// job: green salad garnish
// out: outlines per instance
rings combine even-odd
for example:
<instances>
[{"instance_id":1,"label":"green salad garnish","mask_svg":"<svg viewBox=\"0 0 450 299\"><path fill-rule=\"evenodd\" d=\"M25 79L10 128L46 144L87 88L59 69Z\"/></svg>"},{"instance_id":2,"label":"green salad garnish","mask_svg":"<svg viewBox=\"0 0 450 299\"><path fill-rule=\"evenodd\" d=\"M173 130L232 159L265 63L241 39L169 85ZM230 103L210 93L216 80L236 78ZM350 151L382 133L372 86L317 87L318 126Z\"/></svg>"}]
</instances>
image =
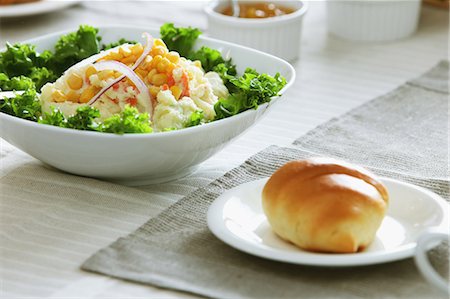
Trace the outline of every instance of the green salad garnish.
<instances>
[{"instance_id":1,"label":"green salad garnish","mask_svg":"<svg viewBox=\"0 0 450 299\"><path fill-rule=\"evenodd\" d=\"M114 48L123 44L136 44L137 42L132 40L128 40L123 38L120 38L119 41L110 43L108 44L103 44L101 48L101 50L107 50L113 48Z\"/></svg>"},{"instance_id":2,"label":"green salad garnish","mask_svg":"<svg viewBox=\"0 0 450 299\"><path fill-rule=\"evenodd\" d=\"M160 33L161 37L164 41L169 49L178 52L182 56L188 58L192 51L197 38L201 35L201 31L196 28L190 28L192 27L184 28L179 28L175 27L173 23L167 23L162 25L160 29Z\"/></svg>"},{"instance_id":3,"label":"green salad garnish","mask_svg":"<svg viewBox=\"0 0 450 299\"><path fill-rule=\"evenodd\" d=\"M52 112L42 114L40 101L38 95L43 85L54 81L61 76L63 72L73 65L103 50L113 48L125 43L137 43L122 38L116 42L100 45L101 38L98 34L98 29L87 25L81 25L77 31L61 36L52 50L37 52L35 46L28 44L6 44L6 49L0 53L0 91L26 91L11 98L0 99L0 111L11 115L45 124L74 129L121 134L130 133L151 133L152 129L149 114L140 112L135 108L127 105L120 114L114 115L102 121L99 120L100 114L98 109L87 105L79 107L74 115L67 117L56 107ZM218 73L229 92L229 97L219 99L214 107L216 114L215 120L232 116L246 110L257 108L260 104L268 102L277 95L286 83L285 79L278 73L273 77L267 74L260 74L256 70L247 68L241 76L237 75L236 66L230 57L223 57L219 51L204 46L196 50L194 46L202 31L195 28L179 28L168 22L160 28L161 37L167 46L169 50L178 52L182 56L194 61L199 60L205 72L213 71ZM202 124L203 116L203 111L199 110L192 113L185 126L190 127ZM167 128L161 131L169 131L177 128Z\"/></svg>"},{"instance_id":4,"label":"green salad garnish","mask_svg":"<svg viewBox=\"0 0 450 299\"><path fill-rule=\"evenodd\" d=\"M6 99L0 100L0 111L20 118L27 119L33 121L37 121L41 113L41 106L36 93L35 89L27 89L24 93L20 95L16 95L15 97Z\"/></svg>"},{"instance_id":5,"label":"green salad garnish","mask_svg":"<svg viewBox=\"0 0 450 299\"><path fill-rule=\"evenodd\" d=\"M273 77L267 74L260 74L253 69L247 68L242 76L238 77L231 76L227 72L221 73L222 78L226 79L226 85L231 95L227 98L221 98L215 105L216 119L219 119L229 117L249 109L256 109L259 105L270 101L272 97L277 95L278 93L286 83L286 80L278 73Z\"/></svg>"},{"instance_id":6,"label":"green salad garnish","mask_svg":"<svg viewBox=\"0 0 450 299\"><path fill-rule=\"evenodd\" d=\"M102 122L98 122L96 119L100 117L100 113L98 109L90 106L83 106L78 108L76 114L67 118L64 115L59 109L55 108L53 109L52 113L44 113L44 116L38 119L39 123L74 129L92 131L121 134L130 133L150 133L153 131L150 125L149 116L147 113L139 113L137 109L128 105L127 105L121 113L113 115Z\"/></svg>"}]
</instances>

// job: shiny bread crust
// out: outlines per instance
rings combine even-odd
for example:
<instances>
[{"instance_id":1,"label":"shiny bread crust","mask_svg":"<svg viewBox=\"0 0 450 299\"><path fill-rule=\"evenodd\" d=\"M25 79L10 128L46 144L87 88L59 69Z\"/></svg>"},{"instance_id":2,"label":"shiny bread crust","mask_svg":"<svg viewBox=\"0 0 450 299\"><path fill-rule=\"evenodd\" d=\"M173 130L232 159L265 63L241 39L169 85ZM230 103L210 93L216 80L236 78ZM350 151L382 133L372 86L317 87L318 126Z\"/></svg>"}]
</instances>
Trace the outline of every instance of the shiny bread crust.
<instances>
[{"instance_id":1,"label":"shiny bread crust","mask_svg":"<svg viewBox=\"0 0 450 299\"><path fill-rule=\"evenodd\" d=\"M311 158L303 160L289 162L276 171L267 182L262 193L262 202L264 211L275 233L284 239L306 250L324 252L349 253L360 251L365 248L372 242L385 214L389 200L388 193L384 185L369 171L360 167L344 162L329 158Z\"/></svg>"}]
</instances>

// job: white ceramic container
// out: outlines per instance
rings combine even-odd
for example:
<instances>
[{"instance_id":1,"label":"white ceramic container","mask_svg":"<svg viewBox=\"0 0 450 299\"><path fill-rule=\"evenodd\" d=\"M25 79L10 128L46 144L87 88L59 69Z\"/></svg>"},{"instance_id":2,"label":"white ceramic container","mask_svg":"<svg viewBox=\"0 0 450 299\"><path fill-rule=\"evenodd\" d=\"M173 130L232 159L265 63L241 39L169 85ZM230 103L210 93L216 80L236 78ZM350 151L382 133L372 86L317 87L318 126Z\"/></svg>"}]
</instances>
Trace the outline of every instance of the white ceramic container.
<instances>
[{"instance_id":1,"label":"white ceramic container","mask_svg":"<svg viewBox=\"0 0 450 299\"><path fill-rule=\"evenodd\" d=\"M327 4L328 22L329 31L335 35L345 39L355 41L374 42L391 41L408 37L416 31L418 24L421 4L421 0L328 0Z\"/></svg>"},{"instance_id":2,"label":"white ceramic container","mask_svg":"<svg viewBox=\"0 0 450 299\"><path fill-rule=\"evenodd\" d=\"M129 185L139 185L169 181L186 175L194 171L199 164L219 151L256 122L277 99L276 97L271 103L262 105L257 110L250 110L229 118L194 127L168 132L149 134L130 134L120 135L74 130L41 124L0 113L0 136L16 147L47 164L64 171L79 175L99 178ZM286 78L287 84L280 93L284 93L295 80L295 71L290 64L276 57L252 49L229 43L208 38L200 37L195 47L208 46L224 53L230 53L238 67L238 71L242 71L247 67L252 67L261 72L272 74L279 72ZM102 27L100 33L105 43L116 41L122 37L132 40L140 40L142 32L146 31L155 36L159 36L159 30L151 30L147 28L129 27ZM66 32L60 32L31 40L25 42L37 45L37 51L51 49L60 36Z\"/></svg>"},{"instance_id":3,"label":"white ceramic container","mask_svg":"<svg viewBox=\"0 0 450 299\"><path fill-rule=\"evenodd\" d=\"M441 276L434 268L429 259L427 252L431 248L433 244L438 244L441 242L450 241L450 235L449 222L445 227L441 228L430 228L424 231L417 241L417 245L416 249L415 260L417 266L426 280L438 289L445 295L449 298L450 296L450 288L448 280ZM447 207L446 207L448 212L448 205Z\"/></svg>"},{"instance_id":4,"label":"white ceramic container","mask_svg":"<svg viewBox=\"0 0 450 299\"><path fill-rule=\"evenodd\" d=\"M307 3L296 0L289 1L270 1L283 6L295 9L293 13L280 16L260 19L254 19L238 18L224 15L220 13L229 3L228 1L214 1L208 4L204 9L208 19L208 35L215 38L221 39L243 45L274 55L289 61L295 61L299 56L302 25L303 19L307 9ZM263 2L268 0L262 0L257 2Z\"/></svg>"}]
</instances>

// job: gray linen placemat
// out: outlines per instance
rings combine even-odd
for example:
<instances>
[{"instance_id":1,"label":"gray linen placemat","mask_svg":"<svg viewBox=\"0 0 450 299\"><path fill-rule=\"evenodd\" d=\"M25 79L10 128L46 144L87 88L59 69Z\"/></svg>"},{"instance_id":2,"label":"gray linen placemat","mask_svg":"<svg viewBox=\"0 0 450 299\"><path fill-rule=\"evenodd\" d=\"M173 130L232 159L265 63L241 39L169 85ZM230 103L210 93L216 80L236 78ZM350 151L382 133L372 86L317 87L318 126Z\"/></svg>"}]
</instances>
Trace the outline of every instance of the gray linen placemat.
<instances>
[{"instance_id":1,"label":"gray linen placemat","mask_svg":"<svg viewBox=\"0 0 450 299\"><path fill-rule=\"evenodd\" d=\"M83 269L125 279L194 293L206 296L220 298L435 298L442 296L426 283L417 270L412 259L372 266L348 268L324 268L293 265L266 260L243 253L228 246L213 236L206 226L206 212L211 202L226 190L246 182L269 176L280 166L288 161L319 154L340 156L367 166L380 175L401 179L433 190L448 200L450 195L448 176L448 148L435 139L443 136L447 139L446 127L448 118L429 116L429 105L437 106L433 111L447 111L448 88L438 91L434 86L446 86L435 82L425 75L423 79L405 85L381 99L377 99L341 117L315 129L305 136L309 142L303 142L303 137L296 141L297 148L283 148L272 146L250 158L240 166L232 170L206 187L199 189L175 204L131 234L118 240L108 247L101 250L83 264ZM369 124L375 121L389 123L388 127L368 126L370 130L364 135L363 130L355 130L365 136L374 136L366 139L372 145L367 147L355 140L352 131L338 129L332 124L344 122L348 129L353 122L358 129L361 123ZM448 246L443 245L432 251L431 258L440 273L448 274ZM422 123L406 138L388 138L392 134L399 136L398 130L406 129L383 118L392 116L393 106L399 123L405 121ZM325 147L311 147L314 135L329 141L338 140L335 153ZM393 104L402 100L404 92L412 102L404 101L406 108L398 110ZM399 149L392 155L378 149L386 147L388 142L390 147ZM448 69L448 63L441 63L437 70L438 75ZM425 138L429 142L419 142L408 146L402 143L413 141L418 138ZM348 149L340 153L341 142ZM432 117L438 124L422 119ZM372 112L368 116L364 115L365 107ZM413 160L408 159L410 153L416 156ZM419 84L429 81L426 88ZM443 129L444 134L433 130ZM417 95L423 100L413 100ZM353 141L356 147L350 148Z\"/></svg>"},{"instance_id":2,"label":"gray linen placemat","mask_svg":"<svg viewBox=\"0 0 450 299\"><path fill-rule=\"evenodd\" d=\"M395 90L366 104L358 107L341 117L335 118L304 135L293 143L297 147L313 151L319 154L349 159L353 162L367 165L372 167L410 174L422 177L440 179L449 179L449 157L448 153L449 143L448 123L449 119L449 61L443 61L424 75L403 85Z\"/></svg>"}]
</instances>

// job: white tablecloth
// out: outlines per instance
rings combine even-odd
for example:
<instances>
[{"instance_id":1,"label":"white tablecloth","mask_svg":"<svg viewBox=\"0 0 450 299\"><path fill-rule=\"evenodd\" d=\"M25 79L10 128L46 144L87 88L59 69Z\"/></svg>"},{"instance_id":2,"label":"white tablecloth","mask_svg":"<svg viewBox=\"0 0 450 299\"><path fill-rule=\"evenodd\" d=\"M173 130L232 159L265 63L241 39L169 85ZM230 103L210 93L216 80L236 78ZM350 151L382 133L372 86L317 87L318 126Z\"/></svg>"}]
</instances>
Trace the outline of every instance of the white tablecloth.
<instances>
[{"instance_id":1,"label":"white tablecloth","mask_svg":"<svg viewBox=\"0 0 450 299\"><path fill-rule=\"evenodd\" d=\"M296 62L297 81L266 118L230 146L203 164L197 173L180 181L164 185L129 189L118 186L109 193L105 191L105 183L97 182L100 193L83 189L85 179L45 169L41 163L2 140L1 144L0 289L1 298L151 298L171 298L190 297L190 295L122 281L81 271L78 266L93 253L122 236L131 232L172 203L194 190L194 186L201 186L245 160L249 156L270 145L289 145L293 140L319 124L375 97L386 93L405 81L422 73L442 59L448 59L448 12L426 7L422 9L419 31L410 38L391 43L361 44L344 41L328 35L324 2L310 2L310 9L305 19L300 62ZM79 24L105 25L118 23L156 27L167 21L207 29L206 19L201 9L203 2L128 2L94 1L81 4L59 12L21 19L0 20L0 44L20 41L50 32L77 28ZM16 185L17 179L29 178L30 185ZM133 192L133 200L127 199L127 192Z\"/></svg>"}]
</instances>

